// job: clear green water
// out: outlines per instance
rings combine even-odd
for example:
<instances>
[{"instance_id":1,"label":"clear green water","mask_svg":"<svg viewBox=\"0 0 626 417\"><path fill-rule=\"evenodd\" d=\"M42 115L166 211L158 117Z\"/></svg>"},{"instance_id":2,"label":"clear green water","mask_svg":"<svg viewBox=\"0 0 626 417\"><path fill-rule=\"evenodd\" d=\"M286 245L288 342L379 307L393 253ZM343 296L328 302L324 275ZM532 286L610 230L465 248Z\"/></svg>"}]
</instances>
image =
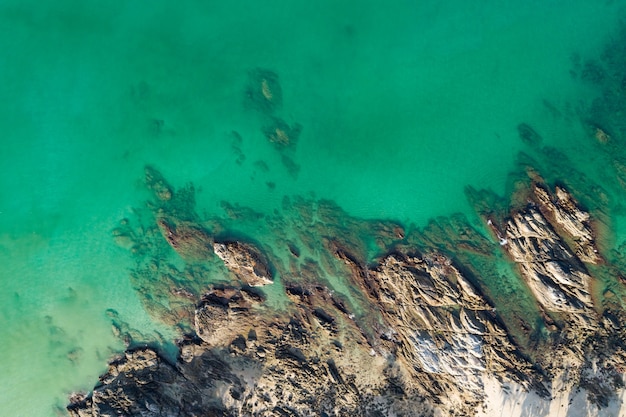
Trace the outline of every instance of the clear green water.
<instances>
[{"instance_id":1,"label":"clear green water","mask_svg":"<svg viewBox=\"0 0 626 417\"><path fill-rule=\"evenodd\" d=\"M583 99L588 92L569 75L571 53L594 54L622 14L621 2L577 1L480 2L446 1L349 2L233 1L228 2L10 1L0 4L0 366L0 410L10 416L49 416L65 404L68 391L91 388L112 352L123 347L111 334L111 322L104 310L114 308L133 327L147 331L157 327L144 312L128 280L131 258L109 238L111 229L147 198L141 182L145 163L156 165L176 186L194 182L200 211L218 212L222 200L269 212L280 206L284 195L304 195L332 199L354 216L391 219L423 225L432 216L471 211L462 190L468 184L502 193L516 153L524 147L515 128L523 120L541 129L547 143L575 152L577 127L566 120L556 121L543 103L544 98L557 106ZM284 97L279 116L304 126L292 158L300 167L297 176L290 174L262 133L263 118L243 105L249 71L260 66L278 73ZM245 161L237 165L231 131L239 132ZM578 157L580 164L600 164L600 159Z\"/></svg>"}]
</instances>

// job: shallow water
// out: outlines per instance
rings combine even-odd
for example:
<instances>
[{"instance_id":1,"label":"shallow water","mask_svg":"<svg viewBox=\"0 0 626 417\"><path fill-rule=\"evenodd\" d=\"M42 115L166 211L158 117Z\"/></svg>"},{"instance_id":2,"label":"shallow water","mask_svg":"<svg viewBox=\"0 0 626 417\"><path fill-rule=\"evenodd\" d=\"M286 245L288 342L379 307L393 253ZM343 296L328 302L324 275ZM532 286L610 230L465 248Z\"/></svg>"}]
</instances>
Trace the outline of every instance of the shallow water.
<instances>
[{"instance_id":1,"label":"shallow water","mask_svg":"<svg viewBox=\"0 0 626 417\"><path fill-rule=\"evenodd\" d=\"M147 333L158 327L143 310L127 276L133 260L112 241L111 230L147 198L142 182L144 164L156 165L176 187L192 181L197 189L198 212L222 213L221 201L248 206L264 214L281 208L284 196L298 195L333 200L352 215L368 218L389 218L422 226L433 216L472 212L463 191L466 184L503 193L518 150L530 150L518 137L516 125L528 122L544 136L544 143L567 151L581 169L601 182L606 156L589 144L575 117L564 110L595 94L571 75L572 55L593 56L601 47L623 11L619 2L577 1L491 2L478 6L459 1L400 1L381 7L378 2L265 2L151 2L149 6L119 1L103 3L68 0L44 3L5 1L0 8L0 122L2 129L0 160L0 365L0 406L8 415L47 416L65 404L68 391L91 388L112 352L124 348L113 335L106 309L115 309L122 320ZM282 153L261 133L269 118L246 105L245 91L255 67L278 73L284 99L274 115L303 126L298 142ZM294 162L290 170L280 157L285 153ZM615 226L626 231L626 222L617 217ZM575 152L583 143L588 152Z\"/></svg>"}]
</instances>

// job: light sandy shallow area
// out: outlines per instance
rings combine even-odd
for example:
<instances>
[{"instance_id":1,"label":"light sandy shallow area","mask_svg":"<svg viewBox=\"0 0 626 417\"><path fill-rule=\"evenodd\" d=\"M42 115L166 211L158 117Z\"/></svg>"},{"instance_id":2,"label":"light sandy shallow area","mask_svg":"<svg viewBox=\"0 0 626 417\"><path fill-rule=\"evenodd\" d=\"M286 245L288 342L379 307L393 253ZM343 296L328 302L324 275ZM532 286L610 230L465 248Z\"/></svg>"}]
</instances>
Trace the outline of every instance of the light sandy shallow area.
<instances>
[{"instance_id":1,"label":"light sandy shallow area","mask_svg":"<svg viewBox=\"0 0 626 417\"><path fill-rule=\"evenodd\" d=\"M511 383L501 384L496 378L487 376L484 380L486 398L483 407L478 411L477 417L597 417L621 417L626 416L626 408L624 404L626 397L626 389L617 393L616 398L609 403L608 407L600 408L588 401L586 391L557 386L554 390L557 394L551 400L543 399L536 394L527 392L519 384Z\"/></svg>"}]
</instances>

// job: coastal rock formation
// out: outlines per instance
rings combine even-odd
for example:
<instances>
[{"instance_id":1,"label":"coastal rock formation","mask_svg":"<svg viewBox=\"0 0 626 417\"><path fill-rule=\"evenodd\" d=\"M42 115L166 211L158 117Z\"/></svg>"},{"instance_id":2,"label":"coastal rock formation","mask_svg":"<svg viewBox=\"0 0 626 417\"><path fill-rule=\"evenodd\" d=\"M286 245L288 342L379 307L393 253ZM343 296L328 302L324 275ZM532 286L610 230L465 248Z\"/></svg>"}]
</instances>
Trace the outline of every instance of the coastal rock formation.
<instances>
[{"instance_id":1,"label":"coastal rock formation","mask_svg":"<svg viewBox=\"0 0 626 417\"><path fill-rule=\"evenodd\" d=\"M185 222L180 222L176 224L163 218L157 220L157 224L163 236L169 244L179 255L185 259L207 259L212 253L212 249L213 239L206 231L196 225Z\"/></svg>"},{"instance_id":2,"label":"coastal rock formation","mask_svg":"<svg viewBox=\"0 0 626 417\"><path fill-rule=\"evenodd\" d=\"M373 326L356 318L349 308L324 287L287 285L286 292L294 304L287 312L269 314L262 297L255 293L230 287L216 288L208 292L197 305L195 316L195 333L198 338L180 342L180 358L172 365L151 350L129 351L124 358L114 361L93 394L72 404L69 408L72 415L81 417L106 415L103 410L124 415L151 415L157 411L163 415L192 415L206 409L214 415L381 415L432 415L436 405L424 398L446 397L445 403L437 406L449 415L471 415L482 401L484 375L493 374L525 384L541 386L529 365L507 338L506 331L498 324L492 307L447 258L437 253L422 257L398 253L385 257L372 270L361 270L357 264L351 267L372 279L384 322Z\"/></svg>"},{"instance_id":3,"label":"coastal rock formation","mask_svg":"<svg viewBox=\"0 0 626 417\"><path fill-rule=\"evenodd\" d=\"M231 372L231 366L217 355L197 358L204 361L203 375L186 374L182 369L167 361L150 348L144 348L125 352L123 356L110 363L109 370L101 378L101 387L95 389L92 395L78 403L72 404L68 409L71 415L83 417L124 415L129 416L180 416L203 415L228 416L233 414L225 412L216 395L224 386L228 387L232 384L240 386L244 383Z\"/></svg>"},{"instance_id":4,"label":"coastal rock formation","mask_svg":"<svg viewBox=\"0 0 626 417\"><path fill-rule=\"evenodd\" d=\"M591 227L589 213L581 209L578 204L574 199L563 187L555 186L555 192L553 196L540 184L533 183L533 191L539 207L545 217L551 220L555 227L565 233L567 239L573 248L577 257L583 262L594 264L599 263L601 259L593 237L594 233Z\"/></svg>"},{"instance_id":5,"label":"coastal rock formation","mask_svg":"<svg viewBox=\"0 0 626 417\"><path fill-rule=\"evenodd\" d=\"M522 278L543 310L546 323L553 332L559 324L564 327L563 332L570 340L574 338L581 342L589 333L598 330L599 319L592 295L592 286L594 279L589 272L586 264L598 264L601 259L595 245L594 234L590 225L590 217L564 188L556 186L554 194L550 193L544 184L533 180L527 204L514 210L509 217L502 220L504 230L499 230L492 221L487 221L499 240L500 246L516 265Z\"/></svg>"},{"instance_id":6,"label":"coastal rock formation","mask_svg":"<svg viewBox=\"0 0 626 417\"><path fill-rule=\"evenodd\" d=\"M614 195L626 190L626 127L623 111L626 106L626 27L625 23L596 61L587 60L572 74L595 90L598 97L560 107L543 100L552 116L571 127L580 122L591 146L602 150L606 164L592 177L578 170L566 153L553 147L549 129L518 123L516 132L528 153L519 154L517 168L505 182L506 197L487 190L465 190L478 217L459 215L432 219L425 228L354 218L331 202L285 196L281 207L270 214L222 201L223 214L197 214L192 186L174 189L156 169L147 166L144 181L153 196L138 227L125 220L112 234L120 246L128 249L138 265L130 277L150 314L180 330L177 359L166 360L157 347L134 346L113 361L90 395L73 395L68 410L73 417L126 416L499 416L626 416L624 381L626 362L626 243L619 243L608 220L614 212L624 213L624 201ZM244 98L246 108L255 110L261 133L274 147L288 173L295 178L299 168L294 152L303 127L290 119L277 73L266 69L251 70ZM117 335L134 344L141 335L119 322L116 312L109 311ZM243 138L235 133L232 143L238 165L245 162ZM258 170L267 173L275 165L257 160ZM245 236L251 237L225 241L220 236ZM271 177L271 189L281 190Z\"/></svg>"},{"instance_id":7,"label":"coastal rock formation","mask_svg":"<svg viewBox=\"0 0 626 417\"><path fill-rule=\"evenodd\" d=\"M251 309L263 300L256 294L231 288L215 289L204 295L196 309L194 322L196 334L210 346L228 346L233 336L245 330L245 335L254 330L254 323L251 319Z\"/></svg>"},{"instance_id":8,"label":"coastal rock formation","mask_svg":"<svg viewBox=\"0 0 626 417\"><path fill-rule=\"evenodd\" d=\"M181 355L175 363L169 363L151 348L143 348L130 351L110 364L108 372L101 377L101 384L89 397L79 398L67 408L72 416L89 417L109 415L156 415L274 416L357 415L390 416L416 412L428 416L432 411L420 396L407 397L394 377L387 359L378 355L372 356L364 338L357 333L341 333L328 324L328 319L305 302L304 290L301 306L291 312L291 316L277 316L270 321L259 312L249 308L250 299L242 291L231 288L208 292L196 311L196 327L202 339L187 339L180 342Z\"/></svg>"},{"instance_id":9,"label":"coastal rock formation","mask_svg":"<svg viewBox=\"0 0 626 417\"><path fill-rule=\"evenodd\" d=\"M216 255L223 261L227 268L237 276L241 280L251 286L260 286L273 283L272 274L269 263L265 257L260 251L250 244L236 241L231 242L216 242L213 246Z\"/></svg>"},{"instance_id":10,"label":"coastal rock formation","mask_svg":"<svg viewBox=\"0 0 626 417\"><path fill-rule=\"evenodd\" d=\"M588 314L593 311L593 305L589 291L589 287L591 279L581 263L570 251L553 230L541 213L533 206L516 213L507 221L505 231L500 243L519 268L522 276L535 295L540 304L549 311Z\"/></svg>"},{"instance_id":11,"label":"coastal rock formation","mask_svg":"<svg viewBox=\"0 0 626 417\"><path fill-rule=\"evenodd\" d=\"M241 281L251 286L260 286L269 284L273 282L270 264L264 254L251 244L237 241L214 242L213 237L198 225L185 222L174 223L162 218L156 221L163 236L169 244L184 260L207 260L214 254L223 261L225 266Z\"/></svg>"},{"instance_id":12,"label":"coastal rock formation","mask_svg":"<svg viewBox=\"0 0 626 417\"><path fill-rule=\"evenodd\" d=\"M263 218L275 242L259 244L213 237L241 235L227 232L219 222L199 221L189 202L194 198L170 187L162 178L156 181L171 192L170 200L161 200L156 192L151 227L135 230L127 220L113 234L131 241L124 246L147 248L137 255L145 266L134 274L152 314L183 329L177 360L166 360L157 349L136 345L114 361L91 394L73 396L68 410L73 417L177 415L257 416L368 416L441 415L450 416L499 415L501 404L532 398L532 405L545 410L576 400L596 411L615 403L626 365L626 316L621 305L621 285L606 278L616 274L598 248L594 219L562 184L551 187L531 170L507 204L487 192L473 192L471 200L487 226L481 230L460 217L436 219L425 230L407 232L392 222L367 222L355 219L328 202L294 204L302 223L291 224ZM529 294L528 314L490 297L490 286ZM240 225L244 217L260 221L259 213L226 205L233 224ZM165 249L180 256L188 264L183 271L161 260ZM500 282L486 282L488 274L498 280L513 279L517 286L512 290ZM220 285L206 277L225 274L236 277ZM130 330L117 326L120 337L136 342ZM597 287L606 286L606 299L599 299Z\"/></svg>"},{"instance_id":13,"label":"coastal rock formation","mask_svg":"<svg viewBox=\"0 0 626 417\"><path fill-rule=\"evenodd\" d=\"M366 272L371 282L375 283L376 304L381 310L389 331L383 337L393 342L394 354L403 364L412 381L428 392L428 397L448 396L450 410L456 410L461 414L470 415L483 398L484 392L483 379L486 374L495 374L528 386L532 385L538 388L543 396L548 394L541 384L540 376L532 371L531 366L509 339L506 331L498 322L493 307L454 265L451 260L436 252L421 256L396 254L385 257L374 269Z\"/></svg>"}]
</instances>

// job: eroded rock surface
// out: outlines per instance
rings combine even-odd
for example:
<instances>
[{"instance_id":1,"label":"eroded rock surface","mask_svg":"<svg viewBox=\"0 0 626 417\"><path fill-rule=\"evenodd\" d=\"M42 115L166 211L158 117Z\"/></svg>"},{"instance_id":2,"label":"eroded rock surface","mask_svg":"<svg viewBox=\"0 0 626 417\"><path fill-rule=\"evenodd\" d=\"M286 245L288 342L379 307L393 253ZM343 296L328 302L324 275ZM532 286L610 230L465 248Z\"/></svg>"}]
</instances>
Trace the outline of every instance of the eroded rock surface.
<instances>
[{"instance_id":1,"label":"eroded rock surface","mask_svg":"<svg viewBox=\"0 0 626 417\"><path fill-rule=\"evenodd\" d=\"M614 272L598 249L593 216L582 207L564 186L549 187L536 173L527 178L508 206L485 192L471 196L487 227L481 231L462 218L439 219L424 230L407 232L393 223L357 221L329 203L295 204L302 221L294 226L280 221L272 225L278 244L261 246L241 241L214 241L213 234L223 226L217 223L195 221L199 216L187 210L190 199L153 172L150 188L155 189L154 224L142 233L125 221L113 234L126 239L123 246L159 256L170 247L189 264L183 272L157 258L135 273L153 314L174 325L187 320L186 337L177 343L180 351L177 361L168 361L151 348L134 348L112 362L91 395L73 395L69 413L79 417L189 415L246 416L370 416L443 415L447 416L498 415L498 408L485 408L496 391L505 399L512 387L533 394L547 411L557 398L571 399L583 388L588 406L607 407L622 386L626 352L626 336L619 284L608 280L605 300L600 303L596 288ZM533 302L524 307L532 312L524 316L518 307L493 302L481 271L503 281L510 272L518 286L515 291L526 290ZM281 307L272 304L260 287L272 283L276 267L283 286L270 288L284 291ZM228 205L234 223L246 218L262 219L257 213ZM229 275L224 284L203 285L209 272ZM282 243L288 262L272 253ZM333 290L327 276L332 276L342 292ZM160 199L162 189L170 190L170 199ZM367 256L373 244L380 254ZM214 261L220 264L217 270L205 266ZM368 241L361 237L369 233L375 235ZM137 336L119 334L132 341ZM130 333L119 325L117 331Z\"/></svg>"},{"instance_id":2,"label":"eroded rock surface","mask_svg":"<svg viewBox=\"0 0 626 417\"><path fill-rule=\"evenodd\" d=\"M451 260L440 254L433 253L423 256L393 254L381 260L380 264L368 273L377 286L377 300L389 329L388 339L394 342L397 358L402 361L412 380L423 386L433 397L448 396L450 409L469 416L482 399L484 391L483 377L486 373L497 374L520 383L540 387L540 376L531 370L531 365L508 338L506 330L497 321L494 308L453 264ZM541 389L543 395L547 395L547 390Z\"/></svg>"},{"instance_id":3,"label":"eroded rock surface","mask_svg":"<svg viewBox=\"0 0 626 417\"><path fill-rule=\"evenodd\" d=\"M282 313L268 311L262 296L230 287L216 288L206 294L198 304L195 314L195 339L180 343L181 354L177 363L169 364L150 351L127 354L125 360L114 362L93 395L69 407L74 416L101 416L104 409L125 415L166 411L172 415L184 415L206 409L218 415L365 415L380 416L407 415L432 415L437 407L449 415L470 416L481 403L484 375L493 374L530 386L542 387L540 380L514 346L497 320L491 305L445 256L435 253L425 256L395 253L384 258L372 269L364 270L358 265L352 265L352 271L360 271L355 280L367 276L374 284L370 297L375 297L383 320L375 324L359 318L326 288L314 285L288 285L285 290L294 305ZM143 397L153 398L162 389L166 395L154 405ZM424 398L446 397L444 404L437 404ZM347 265L352 257L346 255L343 260ZM203 398L187 403L185 399ZM192 390L184 397L179 393Z\"/></svg>"},{"instance_id":4,"label":"eroded rock surface","mask_svg":"<svg viewBox=\"0 0 626 417\"><path fill-rule=\"evenodd\" d=\"M413 414L430 415L433 409L418 396L407 396L388 361L379 355L372 356L364 338L352 329L341 332L337 326L344 320L337 315L335 326L329 324L329 319L305 301L307 297L302 292L301 305L287 315L274 317L271 321L249 308L249 301L242 291L230 288L209 292L196 311L196 327L202 339L188 339L180 343L181 355L176 363L168 363L153 350L146 348L127 352L124 356L112 362L107 373L101 377L101 385L87 398L79 398L68 408L72 416L88 417L109 415L176 416L200 415L231 416L289 416L356 415L387 416ZM333 307L326 306L330 314L337 314ZM215 328L216 322L226 327Z\"/></svg>"},{"instance_id":5,"label":"eroded rock surface","mask_svg":"<svg viewBox=\"0 0 626 417\"><path fill-rule=\"evenodd\" d=\"M546 220L536 208L528 207L527 209L514 214L512 218L507 221L502 245L520 269L522 275L541 305L549 311L583 314L590 314L593 310L593 305L589 290L591 278L580 261L573 254L556 234Z\"/></svg>"},{"instance_id":6,"label":"eroded rock surface","mask_svg":"<svg viewBox=\"0 0 626 417\"><path fill-rule=\"evenodd\" d=\"M538 184L533 184L533 190L541 211L546 217L551 219L555 226L564 232L568 236L577 257L585 263L595 264L601 261L594 239L594 233L591 227L589 213L581 209L575 199L562 187L556 186L554 195L552 195L542 186Z\"/></svg>"},{"instance_id":7,"label":"eroded rock surface","mask_svg":"<svg viewBox=\"0 0 626 417\"><path fill-rule=\"evenodd\" d=\"M216 255L223 261L227 268L237 276L241 280L251 286L261 286L273 283L271 268L267 259L257 248L250 244L236 241L230 242L216 242L213 246Z\"/></svg>"}]
</instances>

